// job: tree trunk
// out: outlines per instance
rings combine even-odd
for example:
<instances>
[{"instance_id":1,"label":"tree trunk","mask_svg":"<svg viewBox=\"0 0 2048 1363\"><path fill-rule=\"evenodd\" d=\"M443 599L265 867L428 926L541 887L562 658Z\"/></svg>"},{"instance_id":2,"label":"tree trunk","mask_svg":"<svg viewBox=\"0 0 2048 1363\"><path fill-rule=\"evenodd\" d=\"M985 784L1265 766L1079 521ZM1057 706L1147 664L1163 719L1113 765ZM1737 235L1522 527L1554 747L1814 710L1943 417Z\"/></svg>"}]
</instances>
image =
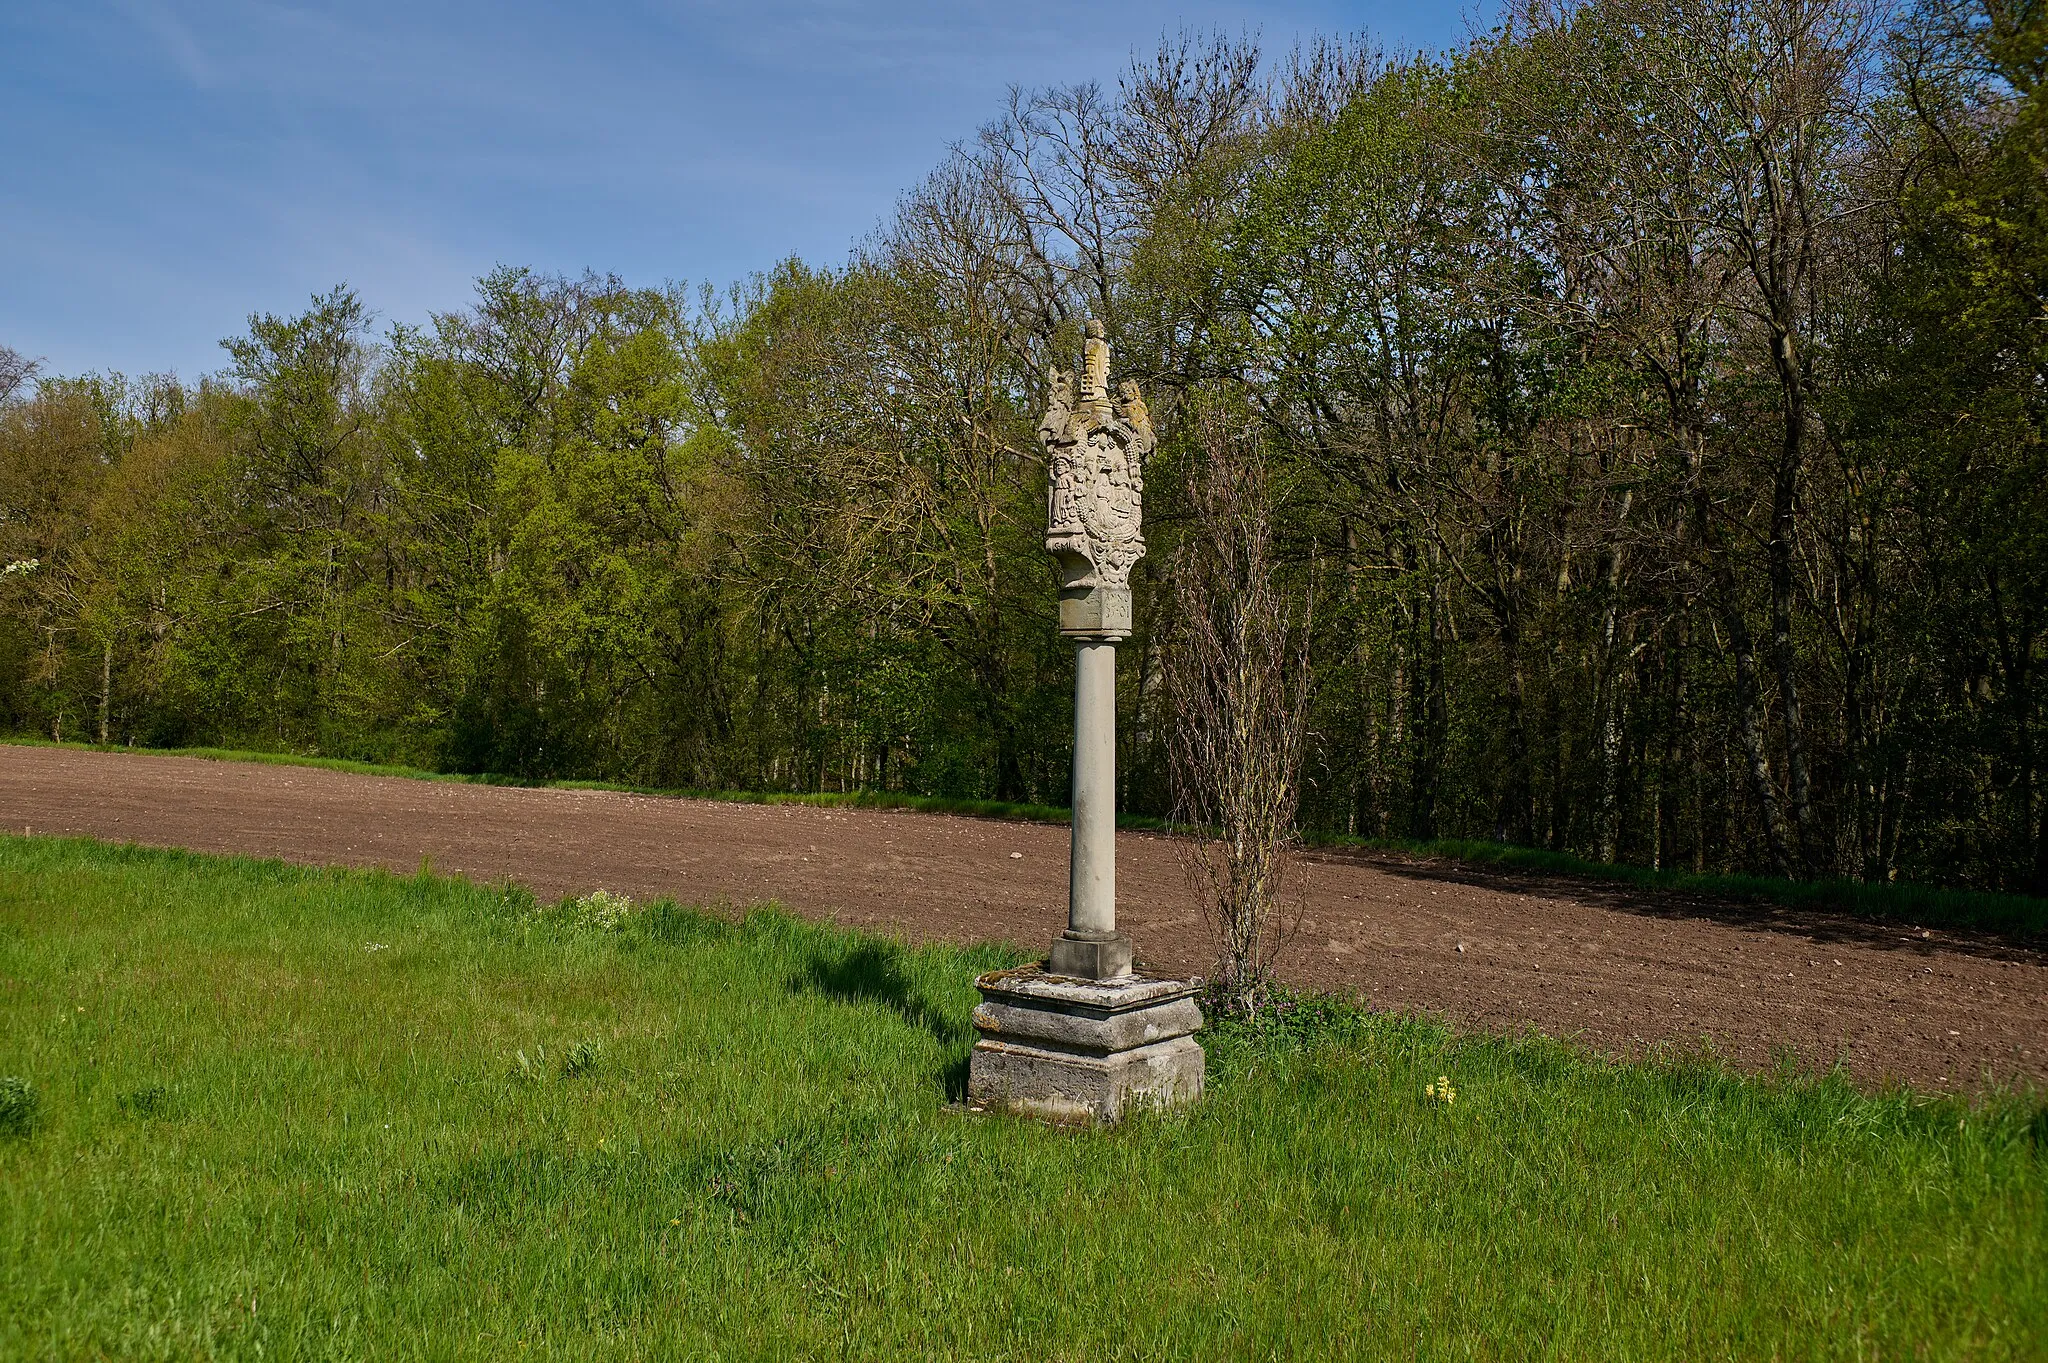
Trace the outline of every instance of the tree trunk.
<instances>
[{"instance_id":1,"label":"tree trunk","mask_svg":"<svg viewBox=\"0 0 2048 1363\"><path fill-rule=\"evenodd\" d=\"M1652 866L1660 870L1677 845L1678 817L1670 798L1670 789L1683 759L1681 728L1685 695L1685 631L1681 624L1676 642L1666 652L1667 685L1664 724L1664 750L1657 781L1656 848Z\"/></svg>"},{"instance_id":2,"label":"tree trunk","mask_svg":"<svg viewBox=\"0 0 2048 1363\"><path fill-rule=\"evenodd\" d=\"M1726 613L1736 674L1737 702L1740 714L1738 726L1747 776L1758 807L1770 868L1777 875L1790 878L1793 870L1786 839L1782 813L1770 765L1762 714L1754 641L1737 605Z\"/></svg>"},{"instance_id":3,"label":"tree trunk","mask_svg":"<svg viewBox=\"0 0 2048 1363\"><path fill-rule=\"evenodd\" d=\"M1534 843L1533 787L1531 779L1521 632L1518 624L1512 624L1501 633L1508 663L1508 683L1504 703L1506 728L1505 741L1507 768L1500 831L1504 841L1526 846Z\"/></svg>"},{"instance_id":4,"label":"tree trunk","mask_svg":"<svg viewBox=\"0 0 2048 1363\"><path fill-rule=\"evenodd\" d=\"M1771 530L1768 547L1772 664L1778 687L1786 760L1787 794L1798 836L1799 869L1808 876L1821 868L1819 842L1812 805L1792 623L1793 570L1792 547L1806 419L1804 386L1798 370L1789 327L1781 330L1773 349L1783 393L1783 430L1780 454L1773 482Z\"/></svg>"},{"instance_id":5,"label":"tree trunk","mask_svg":"<svg viewBox=\"0 0 2048 1363\"><path fill-rule=\"evenodd\" d=\"M1619 585L1623 555L1619 543L1609 549L1603 583L1605 599L1602 624L1599 696L1601 720L1599 808L1595 833L1597 859L1606 863L1615 860L1620 842L1619 782L1623 731L1620 669L1617 658L1619 623ZM1616 526L1625 524L1633 498L1632 491L1624 491Z\"/></svg>"},{"instance_id":6,"label":"tree trunk","mask_svg":"<svg viewBox=\"0 0 2048 1363\"><path fill-rule=\"evenodd\" d=\"M109 745L109 727L111 684L111 667L113 655L113 644L110 638L103 642L102 671L98 708L98 742L103 747Z\"/></svg>"}]
</instances>

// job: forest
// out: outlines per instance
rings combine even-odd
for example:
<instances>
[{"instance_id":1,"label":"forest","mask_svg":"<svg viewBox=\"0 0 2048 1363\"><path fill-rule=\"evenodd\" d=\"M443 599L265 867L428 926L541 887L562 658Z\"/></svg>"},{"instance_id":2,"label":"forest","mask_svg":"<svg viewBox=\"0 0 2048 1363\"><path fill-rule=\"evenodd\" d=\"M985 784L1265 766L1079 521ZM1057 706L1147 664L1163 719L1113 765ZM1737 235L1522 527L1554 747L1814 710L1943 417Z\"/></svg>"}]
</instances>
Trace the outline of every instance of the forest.
<instances>
[{"instance_id":1,"label":"forest","mask_svg":"<svg viewBox=\"0 0 2048 1363\"><path fill-rule=\"evenodd\" d=\"M1249 37L1173 35L1134 58L1117 84L1017 91L840 263L788 262L728 288L495 269L465 309L393 326L344 285L291 316L253 315L212 376L57 375L0 346L0 730L115 745L236 745L530 778L584 777L674 788L908 792L1063 804L1070 742L1072 651L1058 634L1037 423L1052 366L1072 368L1086 319L1100 319L1157 423L1133 638L1119 651L1123 806L1165 814L1173 689L1161 680L1195 485L1220 420L1250 443L1273 542L1271 583L1302 625L1303 828L1370 838L1476 837L1663 867L2048 891L2048 10L2042 0L1521 0L1454 51L1404 55L1336 36L1273 52Z\"/></svg>"}]
</instances>

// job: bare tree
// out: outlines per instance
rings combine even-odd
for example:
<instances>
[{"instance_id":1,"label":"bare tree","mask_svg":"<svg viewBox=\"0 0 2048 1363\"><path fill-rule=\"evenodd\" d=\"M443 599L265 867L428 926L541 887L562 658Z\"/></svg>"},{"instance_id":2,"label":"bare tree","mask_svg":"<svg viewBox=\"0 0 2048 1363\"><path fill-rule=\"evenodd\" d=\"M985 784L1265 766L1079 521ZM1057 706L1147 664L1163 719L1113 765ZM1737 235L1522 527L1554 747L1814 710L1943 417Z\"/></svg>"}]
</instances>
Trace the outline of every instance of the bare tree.
<instances>
[{"instance_id":1,"label":"bare tree","mask_svg":"<svg viewBox=\"0 0 2048 1363\"><path fill-rule=\"evenodd\" d=\"M1219 405L1207 403L1192 412L1203 462L1190 486L1191 523L1171 566L1176 611L1164 647L1164 694L1172 720L1167 746L1177 820L1190 827L1185 867L1217 941L1214 995L1228 1011L1254 1013L1268 994L1272 963L1285 938L1278 906L1293 841L1311 692L1308 644L1310 604L1293 604L1276 580L1271 528L1272 502L1262 438L1253 422Z\"/></svg>"},{"instance_id":2,"label":"bare tree","mask_svg":"<svg viewBox=\"0 0 2048 1363\"><path fill-rule=\"evenodd\" d=\"M1203 38L1187 31L1162 40L1150 58L1135 58L1120 81L1109 163L1115 174L1116 189L1134 220L1147 220L1160 202L1205 182L1233 144L1243 141L1269 113L1270 93L1262 76L1262 55L1257 41L1213 34ZM1307 62L1297 60L1295 67L1322 75L1328 51L1340 51L1334 44L1318 43Z\"/></svg>"},{"instance_id":3,"label":"bare tree","mask_svg":"<svg viewBox=\"0 0 2048 1363\"><path fill-rule=\"evenodd\" d=\"M10 347L0 343L0 403L6 402L35 377L40 367L39 362L28 358Z\"/></svg>"}]
</instances>

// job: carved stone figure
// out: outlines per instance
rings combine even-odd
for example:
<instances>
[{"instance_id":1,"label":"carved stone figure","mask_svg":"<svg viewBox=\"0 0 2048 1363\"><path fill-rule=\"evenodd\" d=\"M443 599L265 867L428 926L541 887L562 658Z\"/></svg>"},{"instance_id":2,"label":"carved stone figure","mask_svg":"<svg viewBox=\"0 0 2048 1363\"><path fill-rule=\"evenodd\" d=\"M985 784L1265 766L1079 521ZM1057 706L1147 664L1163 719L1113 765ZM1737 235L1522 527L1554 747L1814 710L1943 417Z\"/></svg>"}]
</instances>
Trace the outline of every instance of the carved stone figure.
<instances>
[{"instance_id":1,"label":"carved stone figure","mask_svg":"<svg viewBox=\"0 0 2048 1363\"><path fill-rule=\"evenodd\" d=\"M1145 552L1142 530L1143 468L1157 441L1137 384L1125 381L1113 402L1108 385L1110 350L1099 321L1088 321L1077 397L1073 374L1054 368L1049 405L1038 430L1047 455L1049 479L1047 548L1061 564L1063 595L1084 596L1099 591L1127 594L1130 569Z\"/></svg>"}]
</instances>

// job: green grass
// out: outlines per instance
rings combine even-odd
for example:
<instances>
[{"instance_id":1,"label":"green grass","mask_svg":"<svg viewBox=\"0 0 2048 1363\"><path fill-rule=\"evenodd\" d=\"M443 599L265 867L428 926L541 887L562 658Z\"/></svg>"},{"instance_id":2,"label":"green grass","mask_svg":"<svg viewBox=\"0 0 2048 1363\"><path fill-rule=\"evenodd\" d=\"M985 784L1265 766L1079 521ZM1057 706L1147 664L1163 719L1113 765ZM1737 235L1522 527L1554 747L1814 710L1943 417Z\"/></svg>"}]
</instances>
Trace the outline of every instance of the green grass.
<instances>
[{"instance_id":1,"label":"green grass","mask_svg":"<svg viewBox=\"0 0 2048 1363\"><path fill-rule=\"evenodd\" d=\"M1327 847L1351 846L1512 870L1530 870L1718 899L1833 912L1921 926L1987 931L2026 941L2048 940L2048 898L1902 883L1788 880L1747 875L1697 874L1598 861L1566 853L1477 840L1409 840L1310 835L1310 844ZM96 745L9 736L0 742L80 750L115 751L311 767L360 774L493 785L615 791L659 797L841 808L895 809L998 819L1066 823L1071 812L1062 806L861 791L806 793L659 788L600 781L536 780L492 774L466 775L308 755L211 748L159 749L99 749ZM1171 832L1173 824L1152 816L1119 814L1121 829Z\"/></svg>"},{"instance_id":2,"label":"green grass","mask_svg":"<svg viewBox=\"0 0 2048 1363\"><path fill-rule=\"evenodd\" d=\"M1081 1133L945 1111L965 1062L974 972L1017 959L1007 950L912 949L763 912L736 924L658 904L608 927L605 906L538 908L520 891L32 838L0 837L0 1072L33 1086L33 1114L0 1142L0 1357L11 1358L1456 1358L2039 1358L2048 1352L2048 1116L2031 1095L1957 1101L1859 1092L1837 1077L1746 1080L1699 1061L1608 1064L1546 1040L1459 1037L1426 1022L1321 1002L1209 1036L1211 1092L1194 1110ZM1439 1073L1458 1088L1449 1108L1423 1097Z\"/></svg>"}]
</instances>

